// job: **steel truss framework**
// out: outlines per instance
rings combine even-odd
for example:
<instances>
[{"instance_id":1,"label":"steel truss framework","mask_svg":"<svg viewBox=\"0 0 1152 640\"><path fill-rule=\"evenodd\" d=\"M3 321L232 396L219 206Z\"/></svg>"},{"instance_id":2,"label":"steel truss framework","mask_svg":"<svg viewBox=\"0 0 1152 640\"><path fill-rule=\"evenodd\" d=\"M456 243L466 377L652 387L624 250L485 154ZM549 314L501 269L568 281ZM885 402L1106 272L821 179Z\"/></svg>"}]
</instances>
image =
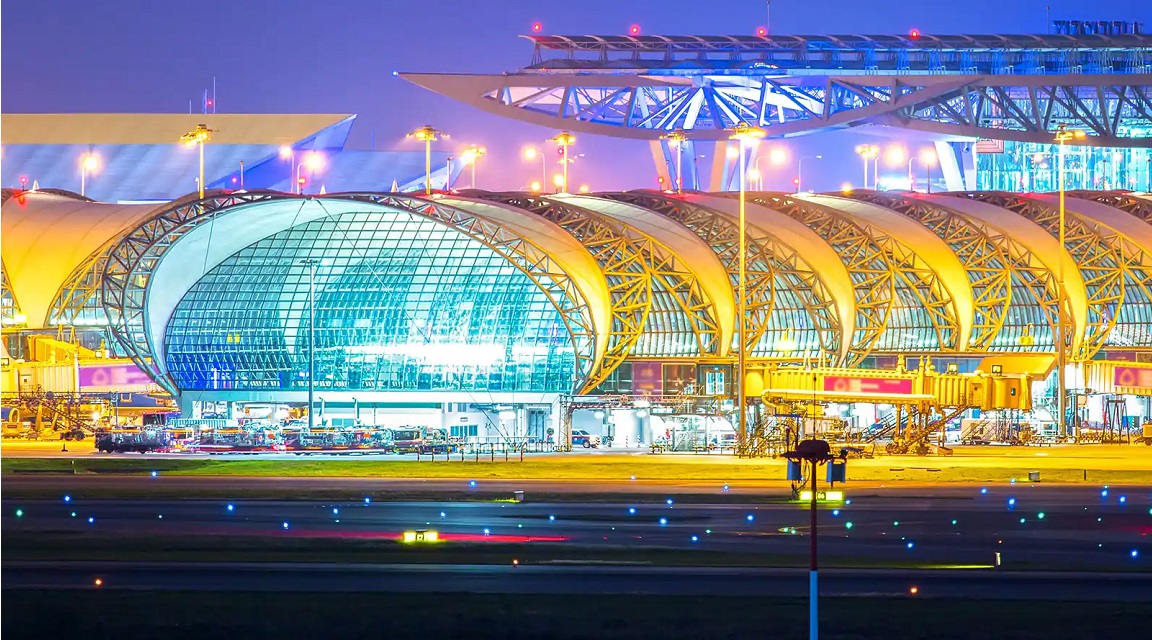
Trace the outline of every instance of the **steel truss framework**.
<instances>
[{"instance_id":1,"label":"steel truss framework","mask_svg":"<svg viewBox=\"0 0 1152 640\"><path fill-rule=\"evenodd\" d=\"M856 333L853 337L853 350L862 353L876 350L921 351L925 347L913 343L923 339L922 331L927 329L933 333L933 350L951 352L960 348L961 338L956 311L951 297L938 276L907 246L874 226L862 224L831 208L797 199L789 193L750 193L749 200L790 216L806 225L832 246L844 261L853 282L856 299ZM896 311L901 306L908 310L922 308L929 327L909 323L914 317Z\"/></svg>"},{"instance_id":2,"label":"steel truss framework","mask_svg":"<svg viewBox=\"0 0 1152 640\"><path fill-rule=\"evenodd\" d=\"M129 229L110 239L76 267L63 283L53 299L47 321L48 326L70 325L75 326L91 325L102 326L110 326L110 320L103 304L103 288L101 282L112 250ZM156 215L171 207L197 200L195 193L172 202L159 206L149 215ZM278 192L260 190L251 190L252 194L274 194ZM73 194L78 199L82 199L77 195Z\"/></svg>"},{"instance_id":3,"label":"steel truss framework","mask_svg":"<svg viewBox=\"0 0 1152 640\"><path fill-rule=\"evenodd\" d=\"M965 267L975 303L974 320L968 346L969 350L1004 351L1048 351L1052 349L1057 309L1057 286L1051 272L1022 245L997 231L947 208L905 195L863 190L847 193L846 197L879 205L919 222L946 242ZM1032 335L1032 324L1040 322L1052 332L1045 336ZM1012 307L1024 307L1024 313L1011 314Z\"/></svg>"},{"instance_id":4,"label":"steel truss framework","mask_svg":"<svg viewBox=\"0 0 1152 640\"><path fill-rule=\"evenodd\" d=\"M1106 344L1114 346L1129 346L1133 343L1142 343L1149 332L1147 320L1152 306L1150 295L1152 264L1142 250L1115 230L1071 210L1065 210L1065 247L1083 276L1088 296L1088 314L1084 339L1079 345L1068 343L1074 358L1089 359ZM964 192L949 194L958 197L966 197L1013 211L1037 224L1054 237L1059 238L1059 209L1037 200L1004 192ZM1073 332L1067 332L1069 342Z\"/></svg>"},{"instance_id":5,"label":"steel truss framework","mask_svg":"<svg viewBox=\"0 0 1152 640\"><path fill-rule=\"evenodd\" d=\"M1092 200L1126 212L1147 223L1152 224L1152 197L1139 197L1123 191L1102 192L1092 191L1077 191L1067 191L1068 197Z\"/></svg>"},{"instance_id":6,"label":"steel truss framework","mask_svg":"<svg viewBox=\"0 0 1152 640\"><path fill-rule=\"evenodd\" d=\"M1150 146L1152 139L1127 137L1126 127L1152 127L1152 36L1128 35L1111 37L948 36L912 41L896 36L866 36L745 38L728 36L535 36L535 56L530 67L509 73L485 75L403 74L411 82L490 112L533 123L577 132L654 140L671 130L682 129L694 140L726 140L726 130L740 123L754 123L779 137L872 124L890 125L942 135L1049 143L1055 124L1062 123L1090 134L1084 143L1105 146ZM544 52L559 52L560 58L543 59Z\"/></svg>"},{"instance_id":7,"label":"steel truss framework","mask_svg":"<svg viewBox=\"0 0 1152 640\"><path fill-rule=\"evenodd\" d=\"M833 299L816 273L789 247L757 226L747 225L745 347L750 356L784 358L796 356L782 347L785 337L801 344L812 343L823 357L839 361L841 326L835 311ZM739 229L735 222L716 211L656 192L635 191L619 193L601 193L596 196L632 204L654 211L688 228L712 248L728 273L735 293L739 275ZM789 305L782 302L786 297L795 298ZM796 313L803 314L806 321L802 324ZM810 336L799 335L805 332L805 324Z\"/></svg>"},{"instance_id":8,"label":"steel truss framework","mask_svg":"<svg viewBox=\"0 0 1152 640\"><path fill-rule=\"evenodd\" d=\"M175 385L164 369L152 356L156 351L147 324L146 296L151 277L165 252L176 242L194 229L237 206L284 199L299 199L291 194L235 193L188 202L156 214L121 237L112 250L102 279L104 305L110 320L112 335L137 365L147 372L169 393L177 394ZM474 239L505 258L531 279L545 294L559 313L573 339L578 373L582 380L587 377L593 366L596 335L587 303L575 284L540 247L485 218L431 201L402 195L349 193L329 195L325 198L356 201L415 214L443 224Z\"/></svg>"},{"instance_id":9,"label":"steel truss framework","mask_svg":"<svg viewBox=\"0 0 1152 640\"><path fill-rule=\"evenodd\" d=\"M605 360L590 378L586 388L596 388L627 356L719 356L718 326L714 319L713 307L693 274L669 248L633 227L590 209L542 196L515 192L499 193L467 191L463 195L515 206L550 220L581 242L598 261L609 284L615 314L618 300L623 303L623 311L640 309L632 302L641 288L645 291L644 314L637 321L617 321L613 331L618 332L617 326L633 329L611 344ZM668 352L656 344L653 352L637 352L637 343L647 334L656 335L672 333L674 328L660 326L652 312L677 314L691 331L694 348L691 354Z\"/></svg>"}]
</instances>

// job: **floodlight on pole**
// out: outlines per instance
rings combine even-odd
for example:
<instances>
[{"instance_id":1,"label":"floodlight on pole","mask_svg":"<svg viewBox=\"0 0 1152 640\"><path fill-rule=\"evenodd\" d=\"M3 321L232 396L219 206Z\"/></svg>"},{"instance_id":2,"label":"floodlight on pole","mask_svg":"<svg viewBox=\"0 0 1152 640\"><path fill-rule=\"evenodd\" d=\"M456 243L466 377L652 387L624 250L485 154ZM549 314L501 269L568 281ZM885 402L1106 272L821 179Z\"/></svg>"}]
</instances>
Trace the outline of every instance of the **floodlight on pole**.
<instances>
[{"instance_id":1,"label":"floodlight on pole","mask_svg":"<svg viewBox=\"0 0 1152 640\"><path fill-rule=\"evenodd\" d=\"M470 177L470 189L476 189L476 166L480 158L486 157L486 148L478 145L471 145L461 154L460 158L466 165L470 165L471 176Z\"/></svg>"},{"instance_id":2,"label":"floodlight on pole","mask_svg":"<svg viewBox=\"0 0 1152 640\"><path fill-rule=\"evenodd\" d=\"M93 153L89 152L82 156L80 162L81 185L80 196L86 196L86 183L88 175L94 173L99 167L99 158Z\"/></svg>"},{"instance_id":3,"label":"floodlight on pole","mask_svg":"<svg viewBox=\"0 0 1152 640\"><path fill-rule=\"evenodd\" d=\"M424 126L410 133L405 137L416 139L425 143L425 179L426 177L425 191L426 195L432 194L431 175L431 143L437 141L442 138L449 138L448 134L438 130L429 125Z\"/></svg>"},{"instance_id":4,"label":"floodlight on pole","mask_svg":"<svg viewBox=\"0 0 1152 640\"><path fill-rule=\"evenodd\" d=\"M295 150L291 146L285 145L280 147L279 152L279 157L289 161L289 189L291 193L298 193L296 181L294 179L296 173L295 156Z\"/></svg>"},{"instance_id":5,"label":"floodlight on pole","mask_svg":"<svg viewBox=\"0 0 1152 640\"><path fill-rule=\"evenodd\" d=\"M528 161L533 161L537 158L541 159L541 178L539 182L541 185L546 184L548 180L547 159L546 155L534 147L528 146L523 149L522 154L523 158Z\"/></svg>"},{"instance_id":6,"label":"floodlight on pole","mask_svg":"<svg viewBox=\"0 0 1152 640\"><path fill-rule=\"evenodd\" d=\"M687 139L686 133L682 129L677 129L661 136L661 139L667 140L670 147L676 148L676 193L682 193L683 182L682 175L682 169L683 147Z\"/></svg>"},{"instance_id":7,"label":"floodlight on pole","mask_svg":"<svg viewBox=\"0 0 1152 640\"><path fill-rule=\"evenodd\" d=\"M563 167L563 184L561 187L561 192L568 193L569 156L568 147L576 143L576 136L568 131L564 131L548 140L557 144L562 149L562 156L561 160Z\"/></svg>"},{"instance_id":8,"label":"floodlight on pole","mask_svg":"<svg viewBox=\"0 0 1152 640\"><path fill-rule=\"evenodd\" d=\"M1066 416L1067 388L1066 378L1067 354L1067 343L1064 308L1066 303L1064 293L1064 260L1058 259L1057 293L1057 327L1055 345L1057 352L1057 407L1058 411L1057 422L1057 432L1062 439L1068 437ZM1066 251L1065 162L1066 155L1065 150L1066 142L1086 138L1084 131L1068 129L1066 124L1060 123L1054 138L1058 146L1059 153L1058 158L1059 170L1058 174L1059 192L1058 243L1061 251Z\"/></svg>"},{"instance_id":9,"label":"floodlight on pole","mask_svg":"<svg viewBox=\"0 0 1152 640\"><path fill-rule=\"evenodd\" d=\"M821 155L816 155L812 156L802 156L798 161L798 167L796 183L796 192L801 194L802 190L803 164L805 159L811 159L820 160L824 157Z\"/></svg>"},{"instance_id":10,"label":"floodlight on pole","mask_svg":"<svg viewBox=\"0 0 1152 640\"><path fill-rule=\"evenodd\" d=\"M736 393L737 397L737 432L741 449L748 447L745 388L746 364L746 321L745 314L746 292L746 212L747 147L766 137L767 133L764 129L741 123L728 131L730 140L736 140L739 144L739 267L737 305L738 350L737 355Z\"/></svg>"},{"instance_id":11,"label":"floodlight on pole","mask_svg":"<svg viewBox=\"0 0 1152 640\"><path fill-rule=\"evenodd\" d=\"M190 147L197 146L199 151L199 165L198 194L200 199L204 199L204 146L211 138L211 134L217 131L209 128L204 124L198 124L194 130L185 134L180 137L180 142L186 146Z\"/></svg>"}]
</instances>

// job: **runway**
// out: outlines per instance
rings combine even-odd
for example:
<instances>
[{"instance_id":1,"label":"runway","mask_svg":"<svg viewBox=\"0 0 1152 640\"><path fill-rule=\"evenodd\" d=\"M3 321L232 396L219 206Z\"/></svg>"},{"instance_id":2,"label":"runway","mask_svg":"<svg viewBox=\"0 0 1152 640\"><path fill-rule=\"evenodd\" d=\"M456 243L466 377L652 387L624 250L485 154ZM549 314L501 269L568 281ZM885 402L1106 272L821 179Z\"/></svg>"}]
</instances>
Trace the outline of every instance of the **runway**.
<instances>
[{"instance_id":1,"label":"runway","mask_svg":"<svg viewBox=\"0 0 1152 640\"><path fill-rule=\"evenodd\" d=\"M63 493L53 500L6 500L0 523L7 537L46 532L75 534L80 545L85 533L155 537L244 536L283 540L321 538L392 541L407 530L435 529L446 543L529 545L538 553L552 544L611 549L649 548L806 557L810 528L807 504L742 502L739 495L726 502L680 503L675 492L636 502L555 502L551 503L498 501L385 502L371 499L266 501L216 500L94 500ZM845 503L820 505L819 518L821 553L829 559L850 559L868 566L942 565L993 566L998 555L1005 566L1152 571L1152 498L1146 489L1017 486L866 490L852 493Z\"/></svg>"},{"instance_id":2,"label":"runway","mask_svg":"<svg viewBox=\"0 0 1152 640\"><path fill-rule=\"evenodd\" d=\"M132 563L111 564L4 563L3 589L104 589L206 591L451 593L458 592L495 594L656 595L796 596L808 590L807 570L679 567L675 568L591 566L396 565L230 564ZM821 594L825 596L877 596L939 598L981 598L1005 600L1082 600L1124 602L1152 602L1152 585L1145 575L971 571L894 571L826 570L821 573Z\"/></svg>"}]
</instances>

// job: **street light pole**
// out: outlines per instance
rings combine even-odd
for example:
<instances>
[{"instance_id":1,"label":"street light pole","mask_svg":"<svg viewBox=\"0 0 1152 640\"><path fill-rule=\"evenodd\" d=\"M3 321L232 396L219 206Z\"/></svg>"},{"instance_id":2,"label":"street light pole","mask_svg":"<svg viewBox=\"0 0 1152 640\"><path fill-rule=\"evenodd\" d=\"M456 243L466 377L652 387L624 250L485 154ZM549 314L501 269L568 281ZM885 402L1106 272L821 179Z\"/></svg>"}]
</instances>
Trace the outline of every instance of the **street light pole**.
<instances>
[{"instance_id":1,"label":"street light pole","mask_svg":"<svg viewBox=\"0 0 1152 640\"><path fill-rule=\"evenodd\" d=\"M202 124L198 124L194 130L181 136L180 142L187 146L198 146L199 154L199 168L198 191L199 198L203 200L205 187L204 182L204 144L211 139L211 134L217 132Z\"/></svg>"},{"instance_id":2,"label":"street light pole","mask_svg":"<svg viewBox=\"0 0 1152 640\"><path fill-rule=\"evenodd\" d=\"M563 178L563 183L561 186L563 193L568 193L569 177L569 160L568 147L576 142L576 138L571 132L564 131L549 140L556 143L562 148Z\"/></svg>"},{"instance_id":3,"label":"street light pole","mask_svg":"<svg viewBox=\"0 0 1152 640\"><path fill-rule=\"evenodd\" d=\"M682 193L682 188L683 184L682 173L683 143L687 140L687 136L683 130L678 129L660 137L669 141L669 146L674 146L677 152L676 159L676 191L678 194Z\"/></svg>"},{"instance_id":4,"label":"street light pole","mask_svg":"<svg viewBox=\"0 0 1152 640\"><path fill-rule=\"evenodd\" d=\"M822 159L822 155L816 155L814 156L801 156L798 162L798 167L796 187L796 193L802 193L802 175L803 159Z\"/></svg>"},{"instance_id":5,"label":"street light pole","mask_svg":"<svg viewBox=\"0 0 1152 640\"><path fill-rule=\"evenodd\" d=\"M1066 370L1067 352L1064 308L1065 304L1064 285L1064 265L1063 254L1066 250L1065 166L1065 149L1067 141L1085 138L1085 132L1077 130L1069 130L1065 124L1060 123L1054 140L1058 143L1059 183L1059 197L1058 242L1061 253L1058 260L1057 299L1058 316L1056 337L1058 398L1057 403L1058 414L1057 419L1057 431L1063 439L1067 437L1066 400L1067 393Z\"/></svg>"},{"instance_id":6,"label":"street light pole","mask_svg":"<svg viewBox=\"0 0 1152 640\"><path fill-rule=\"evenodd\" d=\"M746 360L746 321L745 317L746 287L746 159L747 144L766 137L766 130L741 123L730 131L730 138L739 142L739 216L738 225L739 247L739 260L737 312L738 348L736 383L737 409L737 431L741 448L746 448L748 441L745 390Z\"/></svg>"},{"instance_id":7,"label":"street light pole","mask_svg":"<svg viewBox=\"0 0 1152 640\"><path fill-rule=\"evenodd\" d=\"M809 640L817 640L819 627L818 606L818 503L817 480L819 466L844 457L832 456L829 442L812 438L797 443L794 450L784 454L786 458L801 464L801 472L803 472L802 462L806 461L810 463L811 474L810 491L810 563L809 586Z\"/></svg>"},{"instance_id":8,"label":"street light pole","mask_svg":"<svg viewBox=\"0 0 1152 640\"><path fill-rule=\"evenodd\" d=\"M470 145L461 155L461 160L470 165L470 189L476 189L476 166L480 158L486 156L486 148L476 145Z\"/></svg>"},{"instance_id":9,"label":"street light pole","mask_svg":"<svg viewBox=\"0 0 1152 640\"><path fill-rule=\"evenodd\" d=\"M443 138L450 137L445 133L436 129L429 125L424 126L406 135L407 137L416 139L425 142L425 191L426 195L431 195L432 191L431 178L431 143Z\"/></svg>"},{"instance_id":10,"label":"street light pole","mask_svg":"<svg viewBox=\"0 0 1152 640\"><path fill-rule=\"evenodd\" d=\"M317 259L312 258L302 260L301 263L309 267L309 327L307 409L308 427L310 432L315 426L314 416L314 387L315 365L315 335L314 331L315 317L315 280L316 268L320 261Z\"/></svg>"}]
</instances>

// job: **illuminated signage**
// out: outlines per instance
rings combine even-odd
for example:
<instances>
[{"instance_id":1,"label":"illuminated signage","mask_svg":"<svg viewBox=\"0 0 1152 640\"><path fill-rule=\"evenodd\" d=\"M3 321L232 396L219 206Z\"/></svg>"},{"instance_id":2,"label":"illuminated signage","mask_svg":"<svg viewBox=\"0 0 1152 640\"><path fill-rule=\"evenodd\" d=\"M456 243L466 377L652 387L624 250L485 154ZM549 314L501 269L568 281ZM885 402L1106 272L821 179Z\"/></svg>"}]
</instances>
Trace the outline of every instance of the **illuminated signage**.
<instances>
[{"instance_id":1,"label":"illuminated signage","mask_svg":"<svg viewBox=\"0 0 1152 640\"><path fill-rule=\"evenodd\" d=\"M1131 21L1059 20L1053 22L1055 35L1127 35L1144 34L1143 23Z\"/></svg>"},{"instance_id":2,"label":"illuminated signage","mask_svg":"<svg viewBox=\"0 0 1152 640\"><path fill-rule=\"evenodd\" d=\"M913 390L913 380L907 379L873 378L834 376L825 376L824 381L824 390L829 391L862 394L880 393L887 394L911 394Z\"/></svg>"}]
</instances>

